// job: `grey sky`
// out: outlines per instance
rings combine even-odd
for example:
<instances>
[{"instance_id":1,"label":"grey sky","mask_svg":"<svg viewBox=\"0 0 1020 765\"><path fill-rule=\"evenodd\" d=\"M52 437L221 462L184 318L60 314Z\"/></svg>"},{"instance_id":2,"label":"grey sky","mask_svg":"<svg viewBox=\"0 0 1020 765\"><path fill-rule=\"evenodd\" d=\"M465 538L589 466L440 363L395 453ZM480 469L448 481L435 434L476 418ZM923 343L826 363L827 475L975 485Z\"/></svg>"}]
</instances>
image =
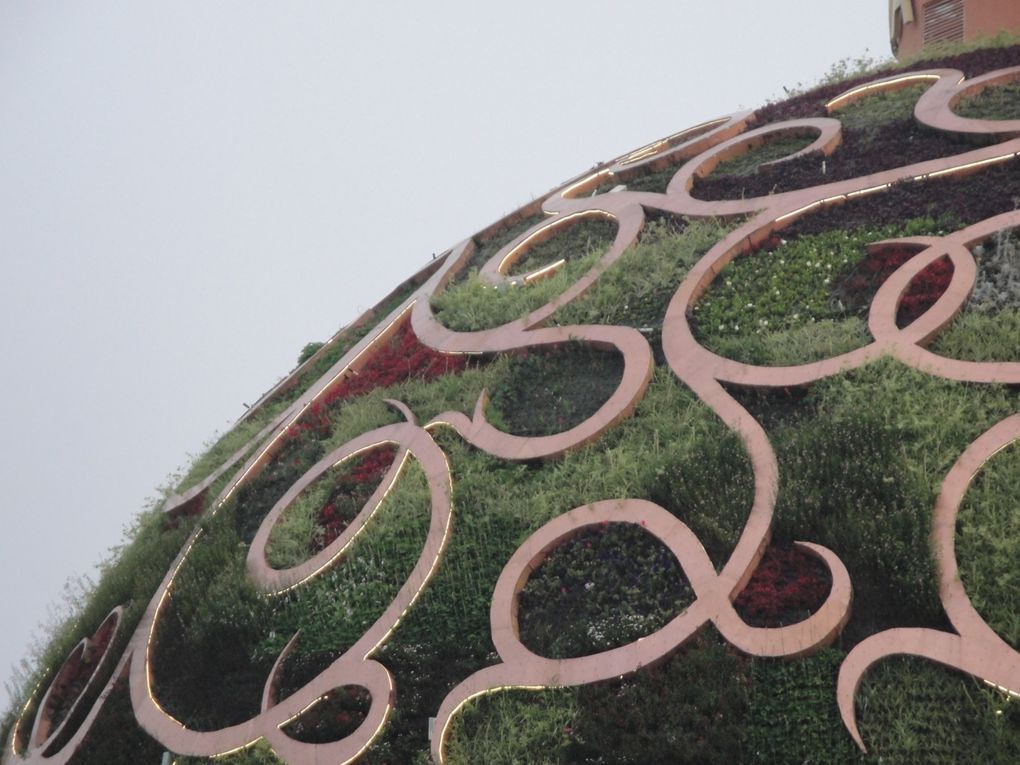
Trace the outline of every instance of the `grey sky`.
<instances>
[{"instance_id":1,"label":"grey sky","mask_svg":"<svg viewBox=\"0 0 1020 765\"><path fill-rule=\"evenodd\" d=\"M0 356L4 364L0 416L6 428L0 463L4 503L0 542L0 678L6 678L67 578L90 572L163 479L290 368L306 341L326 338L438 252L592 164L711 117L758 105L799 82L813 82L841 57L888 53L884 1L576 2L444 3L5 3L0 8Z\"/></svg>"}]
</instances>

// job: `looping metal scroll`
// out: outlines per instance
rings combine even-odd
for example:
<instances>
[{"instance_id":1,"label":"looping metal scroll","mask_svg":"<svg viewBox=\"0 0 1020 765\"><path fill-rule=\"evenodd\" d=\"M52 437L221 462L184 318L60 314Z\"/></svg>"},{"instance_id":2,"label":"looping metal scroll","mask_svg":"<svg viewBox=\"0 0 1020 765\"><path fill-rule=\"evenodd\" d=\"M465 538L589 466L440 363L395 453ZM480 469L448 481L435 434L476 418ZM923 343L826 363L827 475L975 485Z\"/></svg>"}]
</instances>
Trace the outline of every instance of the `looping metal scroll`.
<instances>
[{"instance_id":1,"label":"looping metal scroll","mask_svg":"<svg viewBox=\"0 0 1020 765\"><path fill-rule=\"evenodd\" d=\"M428 582L445 548L452 518L450 473L446 458L427 432L416 424L409 410L398 402L391 402L404 413L408 421L376 429L342 446L311 468L287 493L264 520L249 551L248 569L256 585L268 592L279 593L297 586L330 567L372 516L407 460L413 457L426 472L432 504L430 524L422 554L395 598L361 638L317 677L283 701L276 702L275 686L283 660L295 644L293 639L266 680L261 714L243 723L214 731L194 731L183 726L162 709L154 696L150 677L151 643L140 650L144 660L134 663L131 674L132 700L139 722L159 740L178 752L209 757L242 748L264 737L278 754L293 762L314 761L347 762L357 756L379 733L392 707L394 688L389 671L369 657L388 636ZM277 519L296 496L329 468L357 454L387 442L398 446L397 459L383 483L345 533L322 552L303 564L287 570L273 570L265 560L265 544ZM322 744L306 744L287 737L282 728L330 691L348 685L362 686L371 693L371 705L365 720L352 734L338 741ZM170 580L140 626L150 635L154 632Z\"/></svg>"},{"instance_id":2,"label":"looping metal scroll","mask_svg":"<svg viewBox=\"0 0 1020 765\"><path fill-rule=\"evenodd\" d=\"M857 726L854 702L856 691L864 675L874 664L892 655L909 655L927 658L973 675L1016 695L1020 695L1020 653L1000 638L988 625L973 606L964 589L955 555L955 534L958 511L969 486L981 466L1000 450L1020 439L1020 413L1003 420L984 433L967 448L947 474L935 506L932 537L939 579L939 595L946 613L957 634L928 629L890 629L872 636L855 646L841 666L837 686L837 699L842 719L857 744L862 750L866 749Z\"/></svg>"},{"instance_id":3,"label":"looping metal scroll","mask_svg":"<svg viewBox=\"0 0 1020 765\"><path fill-rule=\"evenodd\" d=\"M837 556L822 546L799 543L799 547L821 559L832 573L832 588L823 606L807 620L787 627L768 629L750 627L736 614L731 602L736 593L724 577L717 575L698 537L684 524L658 505L640 499L602 501L571 510L543 526L522 544L507 563L497 583L491 606L491 634L502 663L482 670L467 678L446 696L436 716L436 735L433 740L433 756L440 760L451 719L466 702L482 694L508 687L543 687L580 685L619 677L659 663L707 623L713 623L725 639L744 652L761 656L797 656L831 643L849 616L851 589L849 575ZM530 575L558 544L583 529L608 523L638 524L670 549L680 564L697 597L689 607L656 632L618 648L583 657L567 659L547 659L534 654L521 643L517 620L517 597Z\"/></svg>"}]
</instances>

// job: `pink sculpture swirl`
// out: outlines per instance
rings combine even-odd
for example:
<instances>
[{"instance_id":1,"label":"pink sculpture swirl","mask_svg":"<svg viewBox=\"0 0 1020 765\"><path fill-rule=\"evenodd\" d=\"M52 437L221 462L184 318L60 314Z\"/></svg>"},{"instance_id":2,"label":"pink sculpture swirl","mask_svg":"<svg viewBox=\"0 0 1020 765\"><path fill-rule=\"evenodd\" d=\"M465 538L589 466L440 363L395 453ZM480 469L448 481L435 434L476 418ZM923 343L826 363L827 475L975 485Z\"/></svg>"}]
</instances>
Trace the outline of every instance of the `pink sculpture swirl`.
<instances>
[{"instance_id":1,"label":"pink sculpture swirl","mask_svg":"<svg viewBox=\"0 0 1020 765\"><path fill-rule=\"evenodd\" d=\"M997 452L1020 438L1020 413L1002 420L973 442L964 452L946 475L934 509L932 538L939 578L939 595L946 613L957 634L919 628L886 630L870 637L858 644L847 656L840 669L837 686L837 698L841 716L857 745L867 751L856 722L854 698L863 675L878 661L896 654L923 657L971 674L1015 695L1020 695L1020 653L1000 638L988 625L972 605L963 586L955 555L955 535L957 514L968 487L983 464Z\"/></svg>"},{"instance_id":2,"label":"pink sculpture swirl","mask_svg":"<svg viewBox=\"0 0 1020 765\"><path fill-rule=\"evenodd\" d=\"M20 762L26 765L40 765L44 763L63 765L69 761L85 737L116 679L121 673L123 660L115 670L108 684L76 730L71 728L72 722L77 716L84 713L83 704L96 690L116 657L114 646L122 633L121 624L124 607L116 607L104 620L93 638L83 638L72 650L61 666L39 702L38 709L23 752L5 755L4 761ZM80 671L87 654L91 654L97 649L93 641L98 636L102 636L103 645L99 654L88 657L94 666L88 678L69 705L61 720L54 724L54 716L57 700L72 690L68 687L71 676ZM12 743L19 738L20 719L11 734Z\"/></svg>"},{"instance_id":3,"label":"pink sculpture swirl","mask_svg":"<svg viewBox=\"0 0 1020 765\"><path fill-rule=\"evenodd\" d=\"M150 664L151 638L172 579L172 571L160 599L151 606L139 628L151 636L148 645L139 649L144 660L134 662L131 672L131 695L138 721L158 739L178 753L208 756L243 748L264 737L283 758L296 762L349 762L365 749L381 729L392 707L394 690L391 675L381 664L368 658L397 625L432 576L445 547L452 519L450 474L446 458L427 432L416 424L410 411L398 402L390 402L403 412L408 421L380 428L360 436L324 458L295 483L264 520L249 550L248 569L257 586L275 594L291 589L335 564L339 555L365 526L410 456L417 460L427 476L432 505L430 525L420 558L392 602L362 637L314 680L283 701L277 701L275 692L279 670L298 637L294 637L277 661L265 684L261 713L247 722L214 731L203 732L188 730L161 708L153 695ZM342 536L304 564L285 570L271 569L265 558L265 545L273 525L292 500L326 470L354 455L388 442L398 446L398 455L383 484ZM349 684L364 687L371 693L371 705L365 721L350 735L338 741L322 744L305 744L289 737L281 729L330 691Z\"/></svg>"},{"instance_id":4,"label":"pink sculpture swirl","mask_svg":"<svg viewBox=\"0 0 1020 765\"><path fill-rule=\"evenodd\" d=\"M505 687L548 687L587 684L626 675L661 661L710 621L730 643L748 653L761 656L798 656L828 644L840 631L849 615L851 588L849 576L838 557L822 546L799 543L800 548L822 559L832 572L832 588L823 606L805 621L782 628L755 628L746 624L733 610L731 583L716 573L699 539L687 526L659 506L642 499L607 500L576 508L546 524L525 541L506 564L498 581L491 605L491 636L502 663L478 671L459 684L445 698L436 716L436 734L431 745L434 759L441 761L451 719L470 699ZM636 523L667 546L678 560L697 597L691 605L661 629L624 646L584 657L548 660L533 653L520 642L517 617L517 597L528 578L557 545L586 528L608 523Z\"/></svg>"}]
</instances>

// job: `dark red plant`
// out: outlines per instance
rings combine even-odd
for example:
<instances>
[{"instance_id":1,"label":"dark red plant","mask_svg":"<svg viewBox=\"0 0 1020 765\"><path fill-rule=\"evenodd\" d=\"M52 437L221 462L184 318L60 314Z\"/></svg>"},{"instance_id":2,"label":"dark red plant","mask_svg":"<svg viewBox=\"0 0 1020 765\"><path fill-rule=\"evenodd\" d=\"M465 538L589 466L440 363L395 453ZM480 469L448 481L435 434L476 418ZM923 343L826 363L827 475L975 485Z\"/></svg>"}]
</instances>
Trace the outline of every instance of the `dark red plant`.
<instances>
[{"instance_id":1,"label":"dark red plant","mask_svg":"<svg viewBox=\"0 0 1020 765\"><path fill-rule=\"evenodd\" d=\"M313 554L325 548L339 537L361 510L392 464L396 454L396 446L386 445L373 450L359 459L354 466L334 479L334 487L324 505L319 511L316 522L323 531L312 539L310 549Z\"/></svg>"},{"instance_id":2,"label":"dark red plant","mask_svg":"<svg viewBox=\"0 0 1020 765\"><path fill-rule=\"evenodd\" d=\"M916 254L916 250L890 249L871 253L841 282L836 291L838 297L852 310L865 310L879 288L889 276ZM905 327L925 313L947 289L954 271L951 261L945 256L932 263L913 278L899 305L896 318L897 326Z\"/></svg>"},{"instance_id":3,"label":"dark red plant","mask_svg":"<svg viewBox=\"0 0 1020 765\"><path fill-rule=\"evenodd\" d=\"M310 406L301 419L290 427L286 437L294 439L311 430L313 437L323 438L330 432L330 421L328 411L337 404L368 393L377 388L383 388L411 379L431 380L443 375L462 371L467 364L467 356L438 352L422 344L414 333L409 321L405 320L390 340L374 350L365 366L357 372L350 372L319 400Z\"/></svg>"},{"instance_id":4,"label":"dark red plant","mask_svg":"<svg viewBox=\"0 0 1020 765\"><path fill-rule=\"evenodd\" d=\"M770 545L750 580L733 603L741 617L751 625L759 627L778 627L802 621L823 604L831 588L831 579L825 566L816 558L791 546Z\"/></svg>"}]
</instances>

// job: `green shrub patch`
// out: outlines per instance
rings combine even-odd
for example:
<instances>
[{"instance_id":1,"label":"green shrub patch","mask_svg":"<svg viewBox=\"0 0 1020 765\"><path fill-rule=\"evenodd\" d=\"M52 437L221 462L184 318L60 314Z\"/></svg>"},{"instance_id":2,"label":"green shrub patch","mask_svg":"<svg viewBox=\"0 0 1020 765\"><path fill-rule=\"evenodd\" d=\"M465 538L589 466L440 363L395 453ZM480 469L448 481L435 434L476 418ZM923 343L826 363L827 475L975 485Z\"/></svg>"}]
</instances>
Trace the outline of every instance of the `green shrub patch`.
<instances>
[{"instance_id":1,"label":"green shrub patch","mask_svg":"<svg viewBox=\"0 0 1020 765\"><path fill-rule=\"evenodd\" d=\"M832 324L854 319L863 321L877 287L912 254L904 249L868 254L865 245L885 239L942 231L941 225L931 218L918 218L896 227L835 230L786 241L773 236L764 249L736 259L722 270L693 311L695 335L706 347L734 359L751 363L802 363L818 360L853 349L852 340L867 342L861 322L840 329ZM952 273L951 263L939 261L916 276L900 307L899 321L908 323L928 309L946 288ZM817 333L808 329L820 323Z\"/></svg>"},{"instance_id":2,"label":"green shrub patch","mask_svg":"<svg viewBox=\"0 0 1020 765\"><path fill-rule=\"evenodd\" d=\"M555 347L528 350L513 356L493 382L490 405L490 419L498 426L515 435L538 436L562 432L581 423L597 411L618 386L623 373L623 360L619 353L594 349L583 343L578 342Z\"/></svg>"},{"instance_id":3,"label":"green shrub patch","mask_svg":"<svg viewBox=\"0 0 1020 765\"><path fill-rule=\"evenodd\" d=\"M396 447L385 445L353 458L332 469L311 484L287 509L270 534L267 546L267 561L276 569L286 568L298 565L328 546L337 539L360 512L390 467L396 454Z\"/></svg>"},{"instance_id":4,"label":"green shrub patch","mask_svg":"<svg viewBox=\"0 0 1020 765\"><path fill-rule=\"evenodd\" d=\"M605 218L584 217L576 222L566 223L547 239L537 244L529 245L521 258L514 263L509 272L510 275L524 274L561 260L577 260L589 257L600 257L608 250L616 236L617 228L616 222Z\"/></svg>"},{"instance_id":5,"label":"green shrub patch","mask_svg":"<svg viewBox=\"0 0 1020 765\"><path fill-rule=\"evenodd\" d=\"M636 525L623 523L606 524L587 530L559 545L533 572L519 595L518 619L522 642L535 653L552 658L567 658L586 655L621 646L659 629L681 612L693 601L693 593L676 558L666 546Z\"/></svg>"},{"instance_id":6,"label":"green shrub patch","mask_svg":"<svg viewBox=\"0 0 1020 765\"><path fill-rule=\"evenodd\" d=\"M1020 651L1020 567L1016 554L1020 547L1020 514L1017 510L1020 499L1020 443L1015 442L996 455L984 466L969 489L961 506L957 524L957 554L962 582L975 608L998 635L1016 649Z\"/></svg>"}]
</instances>

